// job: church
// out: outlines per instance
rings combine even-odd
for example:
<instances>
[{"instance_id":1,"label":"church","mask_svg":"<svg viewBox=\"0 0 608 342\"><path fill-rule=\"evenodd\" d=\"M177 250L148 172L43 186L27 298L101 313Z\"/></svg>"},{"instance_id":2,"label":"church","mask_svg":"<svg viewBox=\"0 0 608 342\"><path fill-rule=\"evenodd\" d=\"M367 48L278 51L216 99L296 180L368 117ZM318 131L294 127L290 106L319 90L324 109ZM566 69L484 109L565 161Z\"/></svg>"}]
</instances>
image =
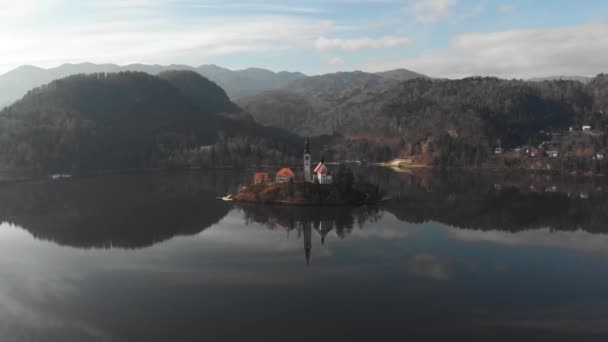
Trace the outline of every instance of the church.
<instances>
[{"instance_id":1,"label":"church","mask_svg":"<svg viewBox=\"0 0 608 342\"><path fill-rule=\"evenodd\" d=\"M304 153L304 179L306 182L310 182L314 183L317 182L320 184L332 184L333 180L332 174L329 169L326 165L323 156L321 160L313 170L312 168L311 161L311 153L309 139L310 138L306 137Z\"/></svg>"}]
</instances>

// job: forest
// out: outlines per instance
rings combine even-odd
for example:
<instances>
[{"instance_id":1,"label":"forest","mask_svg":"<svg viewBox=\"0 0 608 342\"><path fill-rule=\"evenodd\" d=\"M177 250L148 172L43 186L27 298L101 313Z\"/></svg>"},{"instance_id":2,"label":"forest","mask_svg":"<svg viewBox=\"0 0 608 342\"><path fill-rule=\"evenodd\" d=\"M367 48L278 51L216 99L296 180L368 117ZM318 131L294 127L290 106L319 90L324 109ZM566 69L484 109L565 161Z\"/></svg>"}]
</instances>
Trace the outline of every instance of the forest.
<instances>
[{"instance_id":1,"label":"forest","mask_svg":"<svg viewBox=\"0 0 608 342\"><path fill-rule=\"evenodd\" d=\"M592 156L606 149L608 120L608 76L601 74L586 83L570 80L527 81L480 77L451 80L434 79L408 74L399 79L361 72L329 74L295 80L282 88L232 102L224 90L215 83L195 72L168 70L155 75L139 72L99 73L70 76L29 91L22 99L0 111L0 171L17 170L40 174L59 172L72 173L124 169L214 167L242 167L266 165L297 165L301 159L303 135L312 135L313 159L384 162L394 158L409 158L420 164L442 168L476 168L480 167L577 170L604 174L608 169L606 162L593 160ZM544 141L560 146L560 160L538 165L533 161L494 157L496 146L509 150L523 146L536 146ZM581 125L591 125L594 133L586 137L555 140L556 136Z\"/></svg>"},{"instance_id":2,"label":"forest","mask_svg":"<svg viewBox=\"0 0 608 342\"><path fill-rule=\"evenodd\" d=\"M290 86L237 101L239 105L261 123L286 129L297 134L323 135L334 138L326 153L338 159L366 159L372 161L384 161L397 157L417 156L427 164L454 166L476 166L488 159L495 147L512 148L524 145L535 145L544 140L546 132L565 132L571 126L591 125L596 131L603 132L608 125L608 76L601 74L586 84L578 81L558 80L539 81L507 80L489 77L474 77L456 80L445 80L418 78L404 81L380 80L364 73L353 73L347 77L342 73L320 76L312 82L306 79L294 81ZM337 81L348 79L349 85Z\"/></svg>"},{"instance_id":3,"label":"forest","mask_svg":"<svg viewBox=\"0 0 608 342\"><path fill-rule=\"evenodd\" d=\"M257 124L229 99L224 91L214 83L193 72L185 71L162 72L158 77L136 72L104 73L71 76L32 90L21 100L0 112L0 164L5 169L17 169L34 173L67 172L73 173L106 170L141 168L178 167L209 164L233 166L244 163L293 158L300 140L292 134L276 129L263 127Z\"/></svg>"}]
</instances>

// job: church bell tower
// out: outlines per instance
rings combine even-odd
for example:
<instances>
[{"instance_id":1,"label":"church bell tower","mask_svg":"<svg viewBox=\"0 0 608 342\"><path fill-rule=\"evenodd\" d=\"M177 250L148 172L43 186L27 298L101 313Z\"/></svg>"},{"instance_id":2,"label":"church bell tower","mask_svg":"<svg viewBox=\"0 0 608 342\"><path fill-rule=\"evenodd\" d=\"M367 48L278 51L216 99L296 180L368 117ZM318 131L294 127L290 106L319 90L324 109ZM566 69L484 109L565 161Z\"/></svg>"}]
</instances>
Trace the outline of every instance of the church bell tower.
<instances>
[{"instance_id":1,"label":"church bell tower","mask_svg":"<svg viewBox=\"0 0 608 342\"><path fill-rule=\"evenodd\" d=\"M311 154L310 150L309 139L310 138L306 137L305 147L303 159L304 163L304 180L307 182L312 182L311 158Z\"/></svg>"}]
</instances>

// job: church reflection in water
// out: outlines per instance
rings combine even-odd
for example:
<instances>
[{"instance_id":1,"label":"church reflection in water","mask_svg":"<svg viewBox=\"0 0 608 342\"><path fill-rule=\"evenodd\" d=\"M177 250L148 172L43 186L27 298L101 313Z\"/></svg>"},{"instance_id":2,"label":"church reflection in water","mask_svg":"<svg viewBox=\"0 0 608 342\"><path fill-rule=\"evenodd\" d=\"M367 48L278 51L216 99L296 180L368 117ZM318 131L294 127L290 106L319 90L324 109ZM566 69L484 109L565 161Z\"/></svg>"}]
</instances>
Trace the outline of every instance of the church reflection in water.
<instances>
[{"instance_id":1,"label":"church reflection in water","mask_svg":"<svg viewBox=\"0 0 608 342\"><path fill-rule=\"evenodd\" d=\"M289 207L254 205L244 205L238 207L243 211L246 223L253 222L264 225L270 229L280 228L289 232L296 231L302 236L306 263L309 264L311 255L313 234L317 233L323 246L329 233L334 231L337 236L343 238L349 235L355 227L364 228L365 224L378 221L382 216L381 208L374 206L348 207Z\"/></svg>"},{"instance_id":2,"label":"church reflection in water","mask_svg":"<svg viewBox=\"0 0 608 342\"><path fill-rule=\"evenodd\" d=\"M282 228L302 235L306 262L310 261L313 239L317 233L323 245L330 233L342 239L350 235L354 228L373 229L378 227L366 227L389 215L395 220L410 223L437 222L458 229L516 232L549 228L556 231L570 231L581 230L591 233L608 233L608 186L595 179L584 180L558 180L546 177L528 177L522 180L472 179L464 176L443 180L439 178L405 175L386 174L381 168L376 175L368 168L368 177L387 190L392 199L377 206L345 207L293 207L250 205L231 205L215 199L218 194L226 193L238 185L238 174L222 173L163 175L123 175L77 179L64 182L39 182L5 185L0 188L0 222L9 222L24 228L36 238L79 248L115 248L132 249L148 247L179 235L195 235L216 224L234 210L242 210L244 223L255 222L272 229ZM551 191L536 191L542 188Z\"/></svg>"},{"instance_id":3,"label":"church reflection in water","mask_svg":"<svg viewBox=\"0 0 608 342\"><path fill-rule=\"evenodd\" d=\"M311 238L313 228L320 234L321 240L322 245L324 245L326 236L329 232L333 230L333 226L329 223L323 221L319 222L315 222L314 227L311 227L311 223L303 223L304 239L304 247L306 259L306 263L309 264L310 260L310 256L312 245L312 236Z\"/></svg>"}]
</instances>

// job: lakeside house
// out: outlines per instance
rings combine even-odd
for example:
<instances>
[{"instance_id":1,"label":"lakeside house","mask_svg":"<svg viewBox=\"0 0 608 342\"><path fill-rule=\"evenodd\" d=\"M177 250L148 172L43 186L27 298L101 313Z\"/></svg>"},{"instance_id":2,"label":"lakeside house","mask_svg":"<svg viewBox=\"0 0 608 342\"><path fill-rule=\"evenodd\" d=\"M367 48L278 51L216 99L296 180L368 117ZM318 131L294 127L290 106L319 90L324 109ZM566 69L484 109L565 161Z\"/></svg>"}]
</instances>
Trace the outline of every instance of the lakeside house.
<instances>
[{"instance_id":1,"label":"lakeside house","mask_svg":"<svg viewBox=\"0 0 608 342\"><path fill-rule=\"evenodd\" d=\"M548 157L553 158L557 158L559 156L559 152L556 150L550 150L546 152Z\"/></svg>"},{"instance_id":2,"label":"lakeside house","mask_svg":"<svg viewBox=\"0 0 608 342\"><path fill-rule=\"evenodd\" d=\"M275 180L280 183L288 182L294 179L295 179L295 175L293 171L291 169L287 168L283 168L277 172L276 175Z\"/></svg>"},{"instance_id":3,"label":"lakeside house","mask_svg":"<svg viewBox=\"0 0 608 342\"><path fill-rule=\"evenodd\" d=\"M585 132L590 132L591 130L591 126L589 125L583 125L582 127L582 131Z\"/></svg>"},{"instance_id":4,"label":"lakeside house","mask_svg":"<svg viewBox=\"0 0 608 342\"><path fill-rule=\"evenodd\" d=\"M499 155L503 153L503 151L502 147L497 147L494 149L494 153L497 155Z\"/></svg>"},{"instance_id":5,"label":"lakeside house","mask_svg":"<svg viewBox=\"0 0 608 342\"><path fill-rule=\"evenodd\" d=\"M266 172L258 172L254 174L254 178L253 183L255 184L259 184L264 183L270 181L270 177L268 173Z\"/></svg>"}]
</instances>

